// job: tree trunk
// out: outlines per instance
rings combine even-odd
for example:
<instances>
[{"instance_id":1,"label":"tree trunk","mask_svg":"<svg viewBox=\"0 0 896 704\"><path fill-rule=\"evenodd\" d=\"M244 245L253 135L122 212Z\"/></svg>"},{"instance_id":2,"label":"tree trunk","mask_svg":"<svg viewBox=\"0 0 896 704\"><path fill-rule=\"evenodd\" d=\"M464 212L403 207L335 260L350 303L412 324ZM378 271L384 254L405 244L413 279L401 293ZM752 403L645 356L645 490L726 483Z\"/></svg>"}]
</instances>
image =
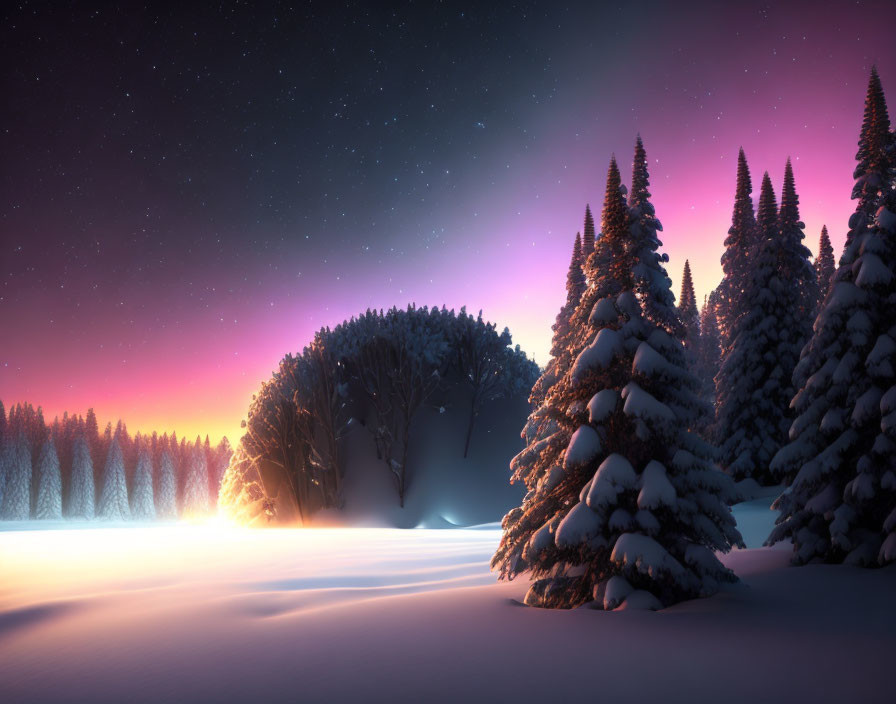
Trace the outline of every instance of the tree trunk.
<instances>
[{"instance_id":1,"label":"tree trunk","mask_svg":"<svg viewBox=\"0 0 896 704\"><path fill-rule=\"evenodd\" d=\"M467 458L475 421L477 414L476 401L475 396L471 402L470 414L463 456L465 460Z\"/></svg>"},{"instance_id":2,"label":"tree trunk","mask_svg":"<svg viewBox=\"0 0 896 704\"><path fill-rule=\"evenodd\" d=\"M400 469L399 482L399 497L400 507L403 508L405 495L407 475L407 463L410 423L410 422L406 415L404 426L402 454L402 461Z\"/></svg>"}]
</instances>

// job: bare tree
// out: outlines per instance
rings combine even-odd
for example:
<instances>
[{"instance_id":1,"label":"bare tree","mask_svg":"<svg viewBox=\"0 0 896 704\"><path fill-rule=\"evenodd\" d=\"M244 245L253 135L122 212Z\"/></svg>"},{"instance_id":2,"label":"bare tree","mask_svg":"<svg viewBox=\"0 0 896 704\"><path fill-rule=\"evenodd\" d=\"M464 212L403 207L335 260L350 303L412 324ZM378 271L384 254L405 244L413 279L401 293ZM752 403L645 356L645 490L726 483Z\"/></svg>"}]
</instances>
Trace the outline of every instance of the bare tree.
<instances>
[{"instance_id":1,"label":"bare tree","mask_svg":"<svg viewBox=\"0 0 896 704\"><path fill-rule=\"evenodd\" d=\"M475 423L484 403L502 397L509 385L508 374L508 364L511 360L507 353L511 340L510 333L506 328L499 337L494 324L483 322L481 310L476 320L462 309L456 323L454 344L458 369L471 388L469 421L465 439L463 458L467 458Z\"/></svg>"}]
</instances>

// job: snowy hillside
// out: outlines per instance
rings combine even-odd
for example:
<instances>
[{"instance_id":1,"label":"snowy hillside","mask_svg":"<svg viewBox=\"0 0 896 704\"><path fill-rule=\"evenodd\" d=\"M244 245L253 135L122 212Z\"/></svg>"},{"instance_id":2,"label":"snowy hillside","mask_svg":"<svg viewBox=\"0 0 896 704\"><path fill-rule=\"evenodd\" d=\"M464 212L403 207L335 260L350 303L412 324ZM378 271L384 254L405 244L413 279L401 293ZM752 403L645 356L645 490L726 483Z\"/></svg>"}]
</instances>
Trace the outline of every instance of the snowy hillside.
<instances>
[{"instance_id":1,"label":"snowy hillside","mask_svg":"<svg viewBox=\"0 0 896 704\"><path fill-rule=\"evenodd\" d=\"M497 584L487 565L500 537L498 526L458 530L321 529L252 531L212 526L161 525L53 531L16 529L37 524L3 523L0 535L0 562L5 573L0 598L0 702L301 701L441 702L472 701L568 701L581 699L583 685L607 701L844 702L883 702L896 645L896 612L892 607L896 568L874 570L818 565L792 569L787 548L738 550L723 558L744 580L711 598L685 602L661 612L608 613L584 609L563 611L521 608L527 580ZM773 514L756 503L734 509L741 525L743 509L767 534Z\"/></svg>"}]
</instances>

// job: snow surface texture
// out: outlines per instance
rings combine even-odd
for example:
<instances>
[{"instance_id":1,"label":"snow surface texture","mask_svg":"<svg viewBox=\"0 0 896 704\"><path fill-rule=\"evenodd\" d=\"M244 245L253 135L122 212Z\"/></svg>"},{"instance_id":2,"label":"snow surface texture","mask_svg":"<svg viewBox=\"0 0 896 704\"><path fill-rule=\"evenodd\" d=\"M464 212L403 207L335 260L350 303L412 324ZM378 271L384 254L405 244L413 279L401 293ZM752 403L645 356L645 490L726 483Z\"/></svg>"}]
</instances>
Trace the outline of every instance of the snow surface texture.
<instances>
[{"instance_id":1,"label":"snow surface texture","mask_svg":"<svg viewBox=\"0 0 896 704\"><path fill-rule=\"evenodd\" d=\"M896 645L896 612L891 608L896 566L869 571L843 566L788 567L789 548L736 550L722 559L744 580L711 598L685 602L658 613L547 610L521 607L526 582L496 583L487 565L501 534L497 525L452 531L370 529L242 530L221 527L95 522L73 531L72 523L0 522L0 564L5 572L0 597L0 702L91 702L274 701L339 702L578 701L594 690L606 701L843 702L890 702L892 656ZM639 600L612 587L604 598ZM764 535L774 518L765 501ZM538 652L537 667L519 669ZM69 530L33 530L39 526L63 526Z\"/></svg>"}]
</instances>

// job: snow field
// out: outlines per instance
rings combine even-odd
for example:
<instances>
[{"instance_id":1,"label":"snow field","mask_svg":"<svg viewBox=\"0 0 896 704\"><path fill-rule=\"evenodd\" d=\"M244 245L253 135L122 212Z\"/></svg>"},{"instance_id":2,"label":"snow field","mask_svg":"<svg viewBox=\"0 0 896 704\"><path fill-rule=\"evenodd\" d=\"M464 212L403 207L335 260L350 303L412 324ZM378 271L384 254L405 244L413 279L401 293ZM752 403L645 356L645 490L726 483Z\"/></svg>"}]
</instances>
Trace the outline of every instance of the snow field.
<instances>
[{"instance_id":1,"label":"snow field","mask_svg":"<svg viewBox=\"0 0 896 704\"><path fill-rule=\"evenodd\" d=\"M572 701L588 692L613 701L883 701L896 644L896 610L892 609L896 568L866 570L842 566L789 567L790 547L736 550L723 559L743 580L711 598L685 602L660 612L557 611L521 607L529 582L496 583L487 565L501 535L498 525L452 530L338 529L241 530L219 525L150 524L126 527L93 522L80 529L14 531L10 522L0 526L0 702L92 702L269 701L340 702ZM760 507L761 499L734 508L739 518L744 510L756 525L745 534L768 532L774 513Z\"/></svg>"}]
</instances>

